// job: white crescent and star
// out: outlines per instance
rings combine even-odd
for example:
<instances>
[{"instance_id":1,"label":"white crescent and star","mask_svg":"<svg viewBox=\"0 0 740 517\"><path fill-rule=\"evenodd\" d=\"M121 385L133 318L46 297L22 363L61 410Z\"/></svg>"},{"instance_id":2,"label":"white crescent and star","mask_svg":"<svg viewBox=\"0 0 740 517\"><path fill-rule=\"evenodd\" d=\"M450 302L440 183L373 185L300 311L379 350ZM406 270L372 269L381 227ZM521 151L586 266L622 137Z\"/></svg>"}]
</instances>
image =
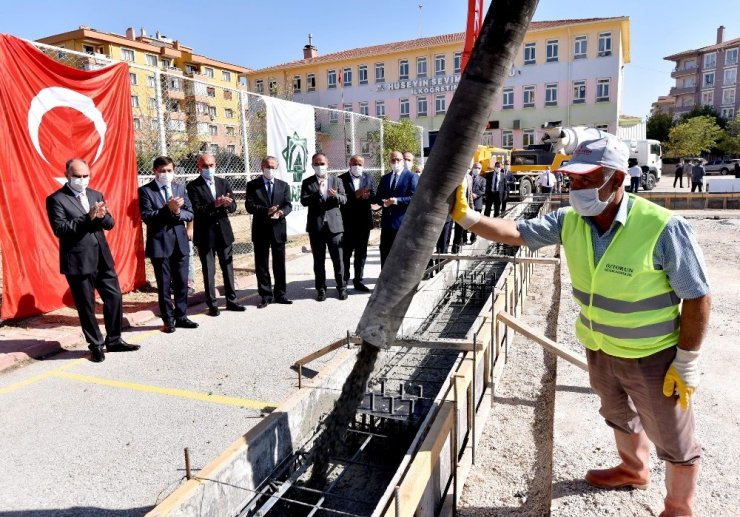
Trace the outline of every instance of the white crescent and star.
<instances>
[{"instance_id":1,"label":"white crescent and star","mask_svg":"<svg viewBox=\"0 0 740 517\"><path fill-rule=\"evenodd\" d=\"M42 89L32 100L28 113L28 129L30 138L38 154L49 164L48 160L44 155L39 142L39 129L44 115L54 108L63 107L74 109L93 122L94 126L100 137L100 142L95 157L91 163L95 163L100 156L104 147L107 126L101 112L96 106L92 99L76 91L62 87L50 87ZM54 178L62 183L66 182L66 178Z\"/></svg>"}]
</instances>

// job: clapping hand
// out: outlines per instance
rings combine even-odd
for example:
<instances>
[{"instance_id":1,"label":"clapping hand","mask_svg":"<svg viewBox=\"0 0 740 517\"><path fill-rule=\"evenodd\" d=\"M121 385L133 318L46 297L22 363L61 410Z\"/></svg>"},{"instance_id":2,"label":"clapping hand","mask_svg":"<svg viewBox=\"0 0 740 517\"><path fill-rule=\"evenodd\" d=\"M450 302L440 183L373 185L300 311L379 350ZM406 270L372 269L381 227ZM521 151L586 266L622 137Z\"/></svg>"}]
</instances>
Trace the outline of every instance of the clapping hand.
<instances>
[{"instance_id":1,"label":"clapping hand","mask_svg":"<svg viewBox=\"0 0 740 517\"><path fill-rule=\"evenodd\" d=\"M180 209L184 203L184 199L181 197L171 197L167 204L170 211L175 215L179 215Z\"/></svg>"}]
</instances>

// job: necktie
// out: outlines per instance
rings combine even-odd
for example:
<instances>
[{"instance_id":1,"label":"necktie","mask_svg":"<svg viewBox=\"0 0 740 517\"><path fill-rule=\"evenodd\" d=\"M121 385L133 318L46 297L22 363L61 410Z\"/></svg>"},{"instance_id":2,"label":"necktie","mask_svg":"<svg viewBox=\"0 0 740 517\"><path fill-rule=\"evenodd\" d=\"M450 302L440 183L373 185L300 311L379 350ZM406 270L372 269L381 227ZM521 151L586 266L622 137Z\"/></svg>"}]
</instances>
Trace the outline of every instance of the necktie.
<instances>
[{"instance_id":1,"label":"necktie","mask_svg":"<svg viewBox=\"0 0 740 517\"><path fill-rule=\"evenodd\" d=\"M269 181L267 182L266 183L267 195L269 203L272 204L272 183L273 182Z\"/></svg>"},{"instance_id":2,"label":"necktie","mask_svg":"<svg viewBox=\"0 0 740 517\"><path fill-rule=\"evenodd\" d=\"M551 186L549 184L549 175L551 174L547 173L546 180L546 185L547 187Z\"/></svg>"},{"instance_id":3,"label":"necktie","mask_svg":"<svg viewBox=\"0 0 740 517\"><path fill-rule=\"evenodd\" d=\"M396 184L397 176L394 172L393 174L393 177L391 181L391 186L390 188L392 193L394 192Z\"/></svg>"},{"instance_id":4,"label":"necktie","mask_svg":"<svg viewBox=\"0 0 740 517\"><path fill-rule=\"evenodd\" d=\"M216 198L216 192L215 185L213 181L208 181L208 186L215 201Z\"/></svg>"},{"instance_id":5,"label":"necktie","mask_svg":"<svg viewBox=\"0 0 740 517\"><path fill-rule=\"evenodd\" d=\"M163 186L162 188L164 195L165 203L167 203L168 202L170 198L169 189L167 186Z\"/></svg>"},{"instance_id":6,"label":"necktie","mask_svg":"<svg viewBox=\"0 0 740 517\"><path fill-rule=\"evenodd\" d=\"M81 205L85 212L89 212L90 208L88 199L85 192L82 193L78 195L78 199Z\"/></svg>"},{"instance_id":7,"label":"necktie","mask_svg":"<svg viewBox=\"0 0 740 517\"><path fill-rule=\"evenodd\" d=\"M498 183L499 179L498 174L497 172L494 172L494 176L493 181L494 179L493 187L493 191L497 191L498 189Z\"/></svg>"}]
</instances>

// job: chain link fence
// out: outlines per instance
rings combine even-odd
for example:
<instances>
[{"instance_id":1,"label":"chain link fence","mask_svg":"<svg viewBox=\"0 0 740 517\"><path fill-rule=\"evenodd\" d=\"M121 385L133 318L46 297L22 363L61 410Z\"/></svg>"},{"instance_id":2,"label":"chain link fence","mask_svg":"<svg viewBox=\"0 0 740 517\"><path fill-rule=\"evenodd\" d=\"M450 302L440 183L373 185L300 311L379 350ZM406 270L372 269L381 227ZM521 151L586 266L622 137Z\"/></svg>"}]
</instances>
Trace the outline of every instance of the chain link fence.
<instances>
[{"instance_id":1,"label":"chain link fence","mask_svg":"<svg viewBox=\"0 0 740 517\"><path fill-rule=\"evenodd\" d=\"M213 84L196 70L185 72L178 68L127 63L129 67L131 98L139 180L141 186L153 178L152 163L157 156L166 155L174 159L176 180L185 183L198 176L197 159L199 153L209 152L216 156L217 174L229 180L236 196L237 210L231 219L237 243L236 252L251 251L250 220L245 209L246 183L260 174L260 162L267 153L266 106L262 96L240 89ZM352 112L314 106L316 150L327 155L330 173L339 174L347 170L350 157L355 153L365 158L365 169L379 178L385 170L384 161L389 150L383 148L383 119ZM40 50L54 59L76 69L92 70L117 62L103 55L82 53L34 42L30 42ZM415 126L420 156L423 149L423 128Z\"/></svg>"}]
</instances>

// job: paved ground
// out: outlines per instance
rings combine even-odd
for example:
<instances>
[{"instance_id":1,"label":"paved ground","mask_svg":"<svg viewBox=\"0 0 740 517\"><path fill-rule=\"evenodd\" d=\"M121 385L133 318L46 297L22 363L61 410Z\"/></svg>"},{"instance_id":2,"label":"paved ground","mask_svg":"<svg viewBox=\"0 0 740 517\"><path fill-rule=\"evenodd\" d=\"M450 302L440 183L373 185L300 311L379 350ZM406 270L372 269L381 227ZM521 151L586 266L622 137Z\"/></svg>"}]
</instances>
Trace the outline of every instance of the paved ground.
<instances>
[{"instance_id":1,"label":"paved ground","mask_svg":"<svg viewBox=\"0 0 740 517\"><path fill-rule=\"evenodd\" d=\"M202 468L240 435L257 423L263 414L297 390L297 375L290 367L295 360L353 331L370 295L351 291L349 300L339 301L330 281L329 298L322 304L314 300L312 257L304 253L288 263L289 297L296 301L292 306L273 305L258 311L254 286L239 291L249 306L245 313L222 312L216 319L203 314L203 305L191 311L201 326L195 330L178 329L172 336L160 333L158 318L125 332L124 339L142 345L140 352L109 354L102 364L89 363L84 345L0 374L0 512L32 512L45 515L140 515L173 490L183 478L183 447L190 447L193 468ZM371 288L380 271L377 247L371 249L365 274ZM319 368L332 354L310 366ZM249 284L251 280L242 278L240 284Z\"/></svg>"}]
</instances>

